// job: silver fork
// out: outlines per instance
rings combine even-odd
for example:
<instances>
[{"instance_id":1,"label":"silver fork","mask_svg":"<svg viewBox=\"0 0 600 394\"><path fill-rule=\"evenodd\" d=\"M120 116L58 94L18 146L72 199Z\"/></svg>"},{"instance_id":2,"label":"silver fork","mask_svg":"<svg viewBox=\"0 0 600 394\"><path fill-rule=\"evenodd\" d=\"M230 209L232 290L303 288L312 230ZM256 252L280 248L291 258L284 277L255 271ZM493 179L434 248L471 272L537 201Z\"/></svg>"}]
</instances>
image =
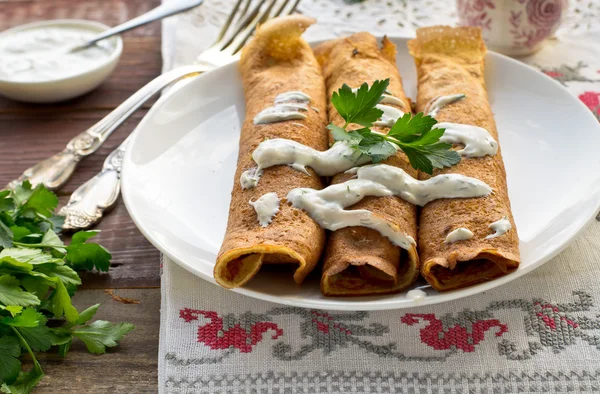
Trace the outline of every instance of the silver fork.
<instances>
[{"instance_id":1,"label":"silver fork","mask_svg":"<svg viewBox=\"0 0 600 394\"><path fill-rule=\"evenodd\" d=\"M56 190L63 186L72 174L81 160L94 153L111 134L118 127L147 100L167 86L188 77L194 76L236 60L241 49L259 24L273 17L292 14L300 0L283 0L275 10L276 0L260 0L251 7L252 0L238 0L220 32L214 44L206 51L199 55L197 64L178 68L165 73L151 81L95 125L72 139L64 150L26 170L19 178L9 183L7 187L12 188L28 179L33 185L42 183L51 190ZM114 206L120 193L120 183L122 159L130 140L129 136L119 147L109 154L105 161L101 172L80 186L71 196L68 203L58 213L66 217L63 229L71 231L88 228L99 222L105 212Z\"/></svg>"}]
</instances>

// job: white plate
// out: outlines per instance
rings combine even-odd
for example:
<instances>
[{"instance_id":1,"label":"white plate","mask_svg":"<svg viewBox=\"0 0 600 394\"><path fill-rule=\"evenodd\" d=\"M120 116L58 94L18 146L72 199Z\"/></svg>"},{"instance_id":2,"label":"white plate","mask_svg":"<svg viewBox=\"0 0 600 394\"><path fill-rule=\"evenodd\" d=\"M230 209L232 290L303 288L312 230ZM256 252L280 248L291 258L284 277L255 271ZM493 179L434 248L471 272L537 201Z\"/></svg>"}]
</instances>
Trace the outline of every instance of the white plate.
<instances>
[{"instance_id":1,"label":"white plate","mask_svg":"<svg viewBox=\"0 0 600 394\"><path fill-rule=\"evenodd\" d=\"M165 95L156 103L138 126L124 160L123 179L123 196L128 210L139 229L158 249L187 270L212 283L213 266L225 232L238 150L239 133L245 110L242 86L236 62L208 73ZM495 53L488 53L486 60L486 79L491 105L496 117L507 174L510 199L520 238L521 266L515 273L487 283L443 294L429 289L429 294L419 305L437 303L479 293L515 279L541 265L567 246L599 209L600 201L600 156L597 150L600 145L600 126L589 110L557 82L519 62ZM327 298L320 295L317 272L300 286L294 284L291 274L260 273L247 287L233 290L242 294L279 303L314 308L346 310L374 310L413 307L416 303L402 294L359 298ZM404 38L393 38L399 49L397 61L408 96L416 98L415 68Z\"/></svg>"}]
</instances>

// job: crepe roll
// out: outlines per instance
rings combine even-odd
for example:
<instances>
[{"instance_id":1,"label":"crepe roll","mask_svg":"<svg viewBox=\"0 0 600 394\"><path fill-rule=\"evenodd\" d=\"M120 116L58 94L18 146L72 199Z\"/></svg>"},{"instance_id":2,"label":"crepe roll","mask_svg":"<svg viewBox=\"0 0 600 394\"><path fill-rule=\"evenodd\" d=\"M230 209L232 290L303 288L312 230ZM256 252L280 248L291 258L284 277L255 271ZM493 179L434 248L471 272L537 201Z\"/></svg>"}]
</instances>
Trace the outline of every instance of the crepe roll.
<instances>
[{"instance_id":1,"label":"crepe roll","mask_svg":"<svg viewBox=\"0 0 600 394\"><path fill-rule=\"evenodd\" d=\"M435 171L434 175L445 173L456 173L479 179L491 187L493 192L485 197L458 199L443 199L430 202L423 207L420 213L418 244L422 274L435 290L444 291L460 288L504 276L516 270L520 262L518 237L508 195L505 169L498 141L496 126L487 95L484 79L484 60L486 49L479 28L465 27L453 28L442 26L417 29L417 37L408 43L417 68L418 82L417 112L431 113L438 120L438 126L446 129L442 141L451 143L462 156L461 161L455 166ZM420 172L419 179L428 179L428 175Z\"/></svg>"},{"instance_id":2,"label":"crepe roll","mask_svg":"<svg viewBox=\"0 0 600 394\"><path fill-rule=\"evenodd\" d=\"M413 244L408 250L401 249L377 231L366 227L347 227L333 232L329 238L324 259L324 267L321 280L321 292L327 296L352 296L382 294L402 291L412 284L419 274L418 257L416 248ZM381 43L371 34L365 32L324 43L315 48L315 53L322 67L327 89L328 98L344 84L356 89L365 82L370 85L377 80L391 79L386 94L380 104L391 108L390 112L403 113L410 112L411 105L403 89L402 81L396 66L396 46L385 37ZM367 197L347 209L351 210L364 209L398 226L399 230L416 239L417 231L417 211L414 205L396 196ZM400 152L383 162L401 168L414 178L418 173L410 165L406 155ZM344 126L344 121L330 102L328 110L330 121L339 126ZM332 184L344 182L351 178L351 174L342 173L333 177ZM386 133L389 131L389 127L381 126L373 129Z\"/></svg>"},{"instance_id":3,"label":"crepe roll","mask_svg":"<svg viewBox=\"0 0 600 394\"><path fill-rule=\"evenodd\" d=\"M246 117L241 130L238 159L226 233L214 269L214 278L222 287L231 288L242 286L255 276L263 264L293 264L297 266L293 278L299 284L316 266L325 244L325 231L304 212L285 203L285 197L291 189L301 187L320 189L324 186L321 179L310 167L302 172L285 165L279 165L261 170L262 175L256 184L244 184L251 178L256 167L251 154L262 140L277 138L290 139L318 150L324 150L328 148L327 115L324 82L319 65L310 47L301 37L306 28L316 21L312 18L297 15L272 19L260 27L255 36L242 52L240 63L246 106Z\"/></svg>"}]
</instances>

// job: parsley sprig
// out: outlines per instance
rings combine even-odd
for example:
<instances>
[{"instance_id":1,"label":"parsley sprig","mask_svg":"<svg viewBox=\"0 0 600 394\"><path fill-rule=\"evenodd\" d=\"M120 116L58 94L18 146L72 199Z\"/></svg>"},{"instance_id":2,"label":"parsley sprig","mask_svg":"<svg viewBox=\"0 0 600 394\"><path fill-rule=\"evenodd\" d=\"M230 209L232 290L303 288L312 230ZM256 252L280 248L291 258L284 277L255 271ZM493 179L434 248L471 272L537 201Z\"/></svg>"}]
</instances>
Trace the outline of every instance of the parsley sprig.
<instances>
[{"instance_id":1,"label":"parsley sprig","mask_svg":"<svg viewBox=\"0 0 600 394\"><path fill-rule=\"evenodd\" d=\"M395 154L399 148L406 154L412 167L428 174L432 173L434 168L448 167L457 164L460 160L460 155L455 151L451 149L452 145L439 141L445 130L441 128L432 128L438 122L432 117L419 113L413 116L408 112L396 121L387 134L371 130L374 123L383 115L383 111L375 107L381 101L389 83L389 79L381 81L376 81L369 87L367 83L363 83L355 94L346 83L336 92L332 94L331 102L346 123L341 128L332 123L328 125L335 141L345 141L358 152L371 158L372 162L377 163ZM352 123L363 127L354 130L347 130Z\"/></svg>"},{"instance_id":2,"label":"parsley sprig","mask_svg":"<svg viewBox=\"0 0 600 394\"><path fill-rule=\"evenodd\" d=\"M112 323L100 320L89 323L98 309L98 304L80 312L72 305L71 297L82 282L76 270L89 270L108 271L112 255L101 246L87 241L96 235L98 231L83 231L74 234L70 243L66 246L58 235L63 218L53 213L59 203L57 197L42 185L32 188L28 181L13 190L0 191L0 393L29 393L45 375L36 357L36 353L50 350L53 346L61 357L66 356L74 338L82 340L91 353L104 353L107 347L117 346L117 341L134 328L130 323ZM26 372L21 370L21 357L27 353L33 362L33 368Z\"/></svg>"}]
</instances>

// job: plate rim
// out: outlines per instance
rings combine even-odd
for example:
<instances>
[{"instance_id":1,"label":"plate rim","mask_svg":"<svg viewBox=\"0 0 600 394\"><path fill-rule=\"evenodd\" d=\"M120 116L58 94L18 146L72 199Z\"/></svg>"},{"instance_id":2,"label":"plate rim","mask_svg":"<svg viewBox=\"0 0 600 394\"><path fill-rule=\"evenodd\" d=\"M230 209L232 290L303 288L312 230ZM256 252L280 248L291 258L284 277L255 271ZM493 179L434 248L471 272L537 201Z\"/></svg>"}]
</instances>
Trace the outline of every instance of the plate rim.
<instances>
[{"instance_id":1,"label":"plate rim","mask_svg":"<svg viewBox=\"0 0 600 394\"><path fill-rule=\"evenodd\" d=\"M322 309L344 311L372 311L402 309L420 306L440 304L467 297L487 291L515 280L542 266L569 246L588 226L592 222L600 208L600 198L590 207L589 212L581 217L589 216L587 220L582 220L579 227L568 237L545 256L535 260L530 264L521 269L497 279L465 288L439 294L444 298L434 297L427 297L418 301L407 299L383 299L364 301L356 301L348 302L349 298L341 297L333 297L327 300L328 306L321 305L322 300L316 300L301 298L282 297L258 292L242 287L229 290L242 295L283 305L314 309ZM169 251L170 248L151 235L142 222L133 208L134 204L127 185L129 163L135 143L145 122L171 95L175 94L178 89L170 89L157 100L131 133L130 140L124 156L121 178L122 195L125 206L134 224L149 242L168 258L187 271L215 286L219 286L212 276L207 275L196 267L181 260ZM598 122L586 106L557 81L529 65L502 54L488 50L487 55L498 57L519 67L523 67L536 72L545 80L554 84L570 96L576 104L584 108L592 121ZM237 67L239 59L209 71L194 79L204 78L227 67ZM386 35L389 39L396 42L411 39L415 36L399 35ZM310 40L309 45L314 46L327 40ZM596 197L600 197L600 191L598 189Z\"/></svg>"}]
</instances>

